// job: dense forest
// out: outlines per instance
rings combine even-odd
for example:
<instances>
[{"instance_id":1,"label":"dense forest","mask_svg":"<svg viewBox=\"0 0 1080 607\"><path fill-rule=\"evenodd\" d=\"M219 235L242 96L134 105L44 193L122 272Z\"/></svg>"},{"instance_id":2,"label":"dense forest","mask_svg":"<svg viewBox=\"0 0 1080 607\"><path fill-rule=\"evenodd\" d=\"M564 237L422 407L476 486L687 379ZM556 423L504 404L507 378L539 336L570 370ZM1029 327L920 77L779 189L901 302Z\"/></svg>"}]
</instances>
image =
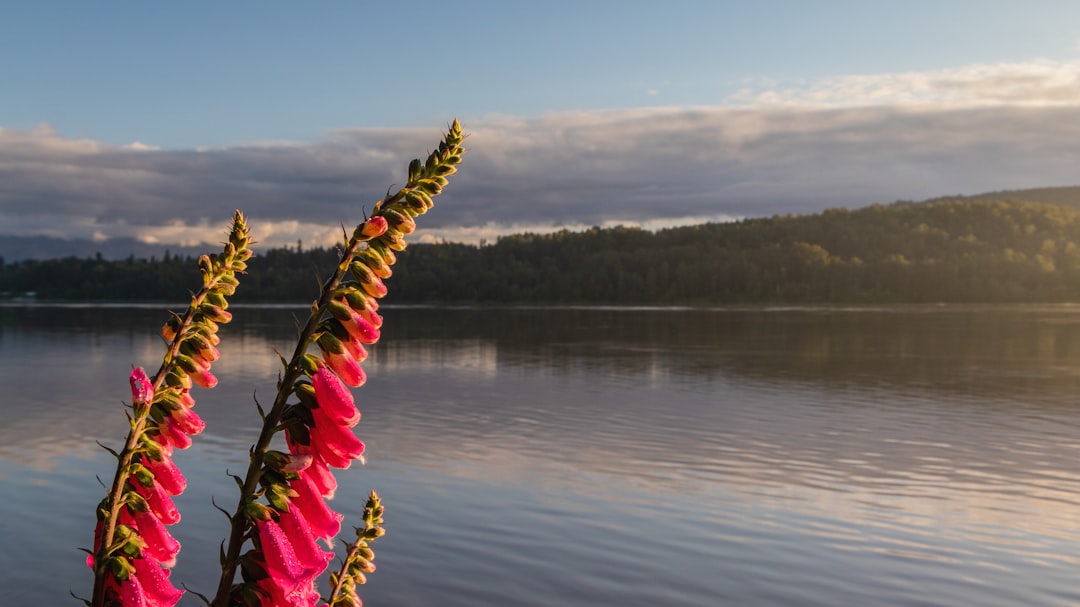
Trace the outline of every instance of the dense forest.
<instances>
[{"instance_id":1,"label":"dense forest","mask_svg":"<svg viewBox=\"0 0 1080 607\"><path fill-rule=\"evenodd\" d=\"M414 244L401 253L390 282L389 303L708 304L784 302L1047 302L1080 301L1080 210L1069 206L983 198L876 205L855 210L835 209L812 215L782 216L650 231L624 227L508 236L485 246L458 244ZM120 300L177 301L199 281L193 258L168 256L162 259L113 261L96 258L0 263L0 293L12 296L34 291L38 300ZM319 273L335 265L333 250L295 248L257 252L237 293L236 302L305 302L315 293Z\"/></svg>"}]
</instances>

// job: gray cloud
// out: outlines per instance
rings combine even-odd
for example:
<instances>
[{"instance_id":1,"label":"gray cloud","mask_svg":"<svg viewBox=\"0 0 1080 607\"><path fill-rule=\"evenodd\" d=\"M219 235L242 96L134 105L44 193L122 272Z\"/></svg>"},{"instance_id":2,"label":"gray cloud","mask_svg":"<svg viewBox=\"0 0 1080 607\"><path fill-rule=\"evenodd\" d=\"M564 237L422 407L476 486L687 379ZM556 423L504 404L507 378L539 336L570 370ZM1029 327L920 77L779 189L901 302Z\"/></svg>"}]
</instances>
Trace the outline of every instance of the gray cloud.
<instances>
[{"instance_id":1,"label":"gray cloud","mask_svg":"<svg viewBox=\"0 0 1080 607\"><path fill-rule=\"evenodd\" d=\"M743 216L756 216L1013 188L1076 184L1080 147L1080 106L923 106L842 107L770 106L662 108L558 114L530 119L495 118L467 121L469 154L459 174L424 223L422 233L435 238L490 238L505 231L625 223L658 226ZM164 243L216 242L233 207L247 211L263 244L327 243L394 184L401 184L408 159L425 154L440 138L438 129L358 129L337 131L313 143L274 143L206 150L157 150L65 138L47 128L26 132L0 129L0 233L88 238L129 237Z\"/></svg>"}]
</instances>

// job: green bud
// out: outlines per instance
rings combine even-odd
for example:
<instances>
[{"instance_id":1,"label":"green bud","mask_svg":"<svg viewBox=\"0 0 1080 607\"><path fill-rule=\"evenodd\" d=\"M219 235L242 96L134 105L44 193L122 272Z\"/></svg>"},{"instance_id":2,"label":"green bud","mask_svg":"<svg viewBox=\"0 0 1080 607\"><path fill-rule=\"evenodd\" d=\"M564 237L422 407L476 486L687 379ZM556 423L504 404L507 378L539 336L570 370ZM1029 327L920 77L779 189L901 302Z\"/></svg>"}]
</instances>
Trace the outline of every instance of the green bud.
<instances>
[{"instance_id":1,"label":"green bud","mask_svg":"<svg viewBox=\"0 0 1080 607\"><path fill-rule=\"evenodd\" d=\"M319 359L317 356L310 354L304 354L299 361L301 367L306 374L310 376L314 375L318 370L321 364Z\"/></svg>"},{"instance_id":2,"label":"green bud","mask_svg":"<svg viewBox=\"0 0 1080 607\"><path fill-rule=\"evenodd\" d=\"M244 505L243 510L244 515L252 522L263 521L269 521L272 517L271 510L262 504L254 501L249 501Z\"/></svg>"}]
</instances>

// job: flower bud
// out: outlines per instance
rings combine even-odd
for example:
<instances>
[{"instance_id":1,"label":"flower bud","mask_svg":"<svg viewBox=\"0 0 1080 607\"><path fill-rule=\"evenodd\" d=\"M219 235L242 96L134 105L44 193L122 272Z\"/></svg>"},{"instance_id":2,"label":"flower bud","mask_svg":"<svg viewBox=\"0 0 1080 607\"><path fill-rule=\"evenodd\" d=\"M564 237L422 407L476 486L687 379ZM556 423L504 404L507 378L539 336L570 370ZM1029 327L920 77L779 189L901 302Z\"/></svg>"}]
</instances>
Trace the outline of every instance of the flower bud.
<instances>
[{"instance_id":1,"label":"flower bud","mask_svg":"<svg viewBox=\"0 0 1080 607\"><path fill-rule=\"evenodd\" d=\"M386 232L388 225L387 220L380 216L375 216L370 218L363 223L357 226L354 236L357 240L369 240L382 235Z\"/></svg>"},{"instance_id":2,"label":"flower bud","mask_svg":"<svg viewBox=\"0 0 1080 607\"><path fill-rule=\"evenodd\" d=\"M132 372L129 378L131 388L133 405L138 406L144 406L148 405L153 401L154 395L154 387L143 368L137 366Z\"/></svg>"}]
</instances>

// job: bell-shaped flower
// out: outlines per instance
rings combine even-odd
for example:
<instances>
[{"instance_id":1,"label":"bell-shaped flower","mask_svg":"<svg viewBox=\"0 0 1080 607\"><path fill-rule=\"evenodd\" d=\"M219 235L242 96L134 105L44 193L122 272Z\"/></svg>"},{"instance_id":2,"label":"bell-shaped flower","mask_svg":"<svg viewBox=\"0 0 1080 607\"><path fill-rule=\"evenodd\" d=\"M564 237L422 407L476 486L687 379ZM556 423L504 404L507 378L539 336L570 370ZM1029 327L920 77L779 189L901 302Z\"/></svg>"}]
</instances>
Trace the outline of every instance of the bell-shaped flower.
<instances>
[{"instance_id":1,"label":"bell-shaped flower","mask_svg":"<svg viewBox=\"0 0 1080 607\"><path fill-rule=\"evenodd\" d=\"M160 520L150 512L136 512L130 515L127 508L122 508L121 513L121 522L135 528L146 545L143 551L143 556L151 558L167 567L174 567L180 547L179 542L173 538Z\"/></svg>"},{"instance_id":2,"label":"bell-shaped flower","mask_svg":"<svg viewBox=\"0 0 1080 607\"><path fill-rule=\"evenodd\" d=\"M323 359L330 368L347 384L354 387L360 387L366 380L366 376L363 370L355 359L345 348L341 341L329 333L324 333L318 340L318 344L323 353Z\"/></svg>"},{"instance_id":3,"label":"bell-shaped flower","mask_svg":"<svg viewBox=\"0 0 1080 607\"><path fill-rule=\"evenodd\" d=\"M137 366L132 372L129 378L131 388L133 404L139 404L148 405L153 401L154 393L154 387L143 368Z\"/></svg>"},{"instance_id":4,"label":"bell-shaped flower","mask_svg":"<svg viewBox=\"0 0 1080 607\"><path fill-rule=\"evenodd\" d=\"M162 450L159 460L149 456L142 456L141 463L153 473L155 479L168 494L173 495L180 495L186 488L186 479L180 470L173 462L170 456Z\"/></svg>"},{"instance_id":5,"label":"bell-shaped flower","mask_svg":"<svg viewBox=\"0 0 1080 607\"><path fill-rule=\"evenodd\" d=\"M149 600L148 605L158 605L168 607L175 606L185 592L173 586L169 579L170 572L151 560L140 558L131 560L137 578L142 589Z\"/></svg>"},{"instance_id":6,"label":"bell-shaped flower","mask_svg":"<svg viewBox=\"0 0 1080 607\"><path fill-rule=\"evenodd\" d=\"M290 481L290 487L299 494L290 498L290 508L296 507L300 515L307 521L314 536L328 541L340 532L340 524L343 516L329 508L325 501L311 482L306 471L299 474L299 479Z\"/></svg>"},{"instance_id":7,"label":"bell-shaped flower","mask_svg":"<svg viewBox=\"0 0 1080 607\"><path fill-rule=\"evenodd\" d=\"M204 388L213 388L218 384L218 379L210 372L209 368L200 368L190 374L192 381L196 384Z\"/></svg>"},{"instance_id":8,"label":"bell-shaped flower","mask_svg":"<svg viewBox=\"0 0 1080 607\"><path fill-rule=\"evenodd\" d=\"M336 459L328 457L329 452L341 459L350 462L361 458L365 449L364 443L358 439L351 429L343 425L336 424L325 418L316 410L312 412L317 424L310 429L312 444L317 453L330 465L340 468L347 468L349 465L339 465L335 463Z\"/></svg>"},{"instance_id":9,"label":"bell-shaped flower","mask_svg":"<svg viewBox=\"0 0 1080 607\"><path fill-rule=\"evenodd\" d=\"M388 228L388 223L386 219L380 216L368 218L360 227L359 225L358 235L361 240L368 240L380 236L385 233Z\"/></svg>"},{"instance_id":10,"label":"bell-shaped flower","mask_svg":"<svg viewBox=\"0 0 1080 607\"><path fill-rule=\"evenodd\" d=\"M318 407L324 417L334 423L344 425L351 428L359 422L361 413L357 408L351 391L345 386L339 378L325 368L320 368L312 377L312 382Z\"/></svg>"},{"instance_id":11,"label":"bell-shaped flower","mask_svg":"<svg viewBox=\"0 0 1080 607\"><path fill-rule=\"evenodd\" d=\"M285 533L301 565L305 567L314 567L322 571L333 558L333 553L322 550L311 530L309 525L297 508L293 508L279 514L279 525Z\"/></svg>"},{"instance_id":12,"label":"bell-shaped flower","mask_svg":"<svg viewBox=\"0 0 1080 607\"><path fill-rule=\"evenodd\" d=\"M191 438L175 423L171 417L166 417L163 422L157 425L157 429L159 433L156 440L161 444L167 444L178 449L187 449L192 443Z\"/></svg>"},{"instance_id":13,"label":"bell-shaped flower","mask_svg":"<svg viewBox=\"0 0 1080 607\"><path fill-rule=\"evenodd\" d=\"M150 486L145 486L133 477L130 482L139 495L145 498L151 512L166 525L176 524L180 519L180 515L170 495L155 478Z\"/></svg>"},{"instance_id":14,"label":"bell-shaped flower","mask_svg":"<svg viewBox=\"0 0 1080 607\"><path fill-rule=\"evenodd\" d=\"M359 311L349 308L350 312L350 318L342 323L344 327L353 338L363 344L373 344L377 342L380 336L379 329Z\"/></svg>"},{"instance_id":15,"label":"bell-shaped flower","mask_svg":"<svg viewBox=\"0 0 1080 607\"><path fill-rule=\"evenodd\" d=\"M314 588L314 579L324 571L329 559L308 565L299 558L288 536L278 523L271 518L255 522L266 571L272 584L281 590L287 605L311 605L310 596ZM318 599L317 592L313 598Z\"/></svg>"},{"instance_id":16,"label":"bell-shaped flower","mask_svg":"<svg viewBox=\"0 0 1080 607\"><path fill-rule=\"evenodd\" d=\"M205 423L198 414L191 409L186 407L182 407L170 411L170 419L177 428L186 434L191 435L196 435L202 432L205 428Z\"/></svg>"}]
</instances>

